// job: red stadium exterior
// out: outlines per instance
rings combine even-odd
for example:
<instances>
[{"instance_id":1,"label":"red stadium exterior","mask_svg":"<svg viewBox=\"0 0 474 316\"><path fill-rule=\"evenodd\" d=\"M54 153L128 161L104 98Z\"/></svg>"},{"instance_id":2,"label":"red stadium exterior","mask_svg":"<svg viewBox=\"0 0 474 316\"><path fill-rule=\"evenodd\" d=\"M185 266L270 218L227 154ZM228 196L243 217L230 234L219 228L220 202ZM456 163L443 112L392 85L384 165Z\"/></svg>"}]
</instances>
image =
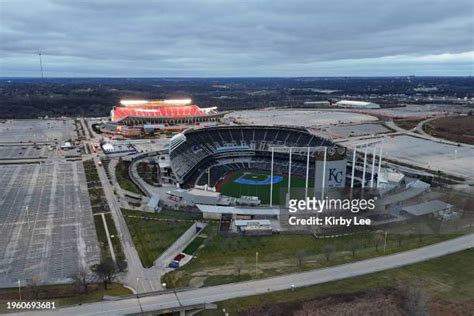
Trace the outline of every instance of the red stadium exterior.
<instances>
[{"instance_id":1,"label":"red stadium exterior","mask_svg":"<svg viewBox=\"0 0 474 316\"><path fill-rule=\"evenodd\" d=\"M220 122L225 113L219 113L216 108L201 108L194 104L190 104L192 100L154 100L148 101L144 100L142 101L121 101L121 106L114 107L111 112L111 123L106 124L105 130L106 132L122 134L125 136L137 136L144 133L148 133L165 130L180 131L185 129L191 126L215 124Z\"/></svg>"}]
</instances>

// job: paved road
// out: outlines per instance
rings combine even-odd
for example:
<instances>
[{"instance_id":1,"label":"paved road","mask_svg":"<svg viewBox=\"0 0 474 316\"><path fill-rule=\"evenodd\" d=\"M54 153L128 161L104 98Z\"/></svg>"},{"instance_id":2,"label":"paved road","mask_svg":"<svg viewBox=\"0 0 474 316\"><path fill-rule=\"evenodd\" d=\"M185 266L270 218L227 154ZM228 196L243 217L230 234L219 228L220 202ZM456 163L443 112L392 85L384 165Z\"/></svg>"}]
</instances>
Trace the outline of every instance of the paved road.
<instances>
[{"instance_id":1,"label":"paved road","mask_svg":"<svg viewBox=\"0 0 474 316\"><path fill-rule=\"evenodd\" d=\"M109 182L103 166L98 164L100 159L98 154L92 154L90 155L82 155L86 158L93 158L97 169L106 198L110 208L113 220L120 235L122 246L128 265L127 273L123 275L120 281L137 292L140 293L162 290L162 288L159 271L152 269L147 269L143 267L122 213L120 206L113 192L114 187ZM92 139L86 129L86 139L84 142L85 145L92 142L98 143L100 139L100 135L98 135L91 129L93 137ZM83 120L84 128L88 122Z\"/></svg>"},{"instance_id":2,"label":"paved road","mask_svg":"<svg viewBox=\"0 0 474 316\"><path fill-rule=\"evenodd\" d=\"M141 307L145 311L149 311L201 303L211 303L225 300L276 291L287 290L292 286L300 287L324 283L372 273L416 263L474 247L474 233L429 246L395 254L322 269L259 280L188 290L177 292L165 292L140 298ZM129 298L124 300L101 302L60 309L56 310L56 314L65 315L111 315L135 313L140 313L140 306L136 298ZM37 314L50 315L50 311Z\"/></svg>"},{"instance_id":3,"label":"paved road","mask_svg":"<svg viewBox=\"0 0 474 316\"><path fill-rule=\"evenodd\" d=\"M120 207L113 192L113 189L108 180L103 167L98 165L99 158L94 155L94 159L106 198L110 207L112 216L115 223L120 234L124 253L128 264L128 271L126 276L123 281L128 286L134 289L139 293L161 290L160 276L156 271L148 270L143 267L129 231L120 209Z\"/></svg>"},{"instance_id":4,"label":"paved road","mask_svg":"<svg viewBox=\"0 0 474 316\"><path fill-rule=\"evenodd\" d=\"M474 145L456 142L447 140L440 138L435 137L428 134L423 130L423 125L440 117L435 117L433 118L429 118L425 120L420 121L414 129L409 130L405 130L397 126L394 121L390 121L384 122L387 126L395 130L399 133L405 134L407 135L425 139L440 143L449 144L457 146L459 144L461 147L474 148ZM414 132L417 131L418 133Z\"/></svg>"}]
</instances>

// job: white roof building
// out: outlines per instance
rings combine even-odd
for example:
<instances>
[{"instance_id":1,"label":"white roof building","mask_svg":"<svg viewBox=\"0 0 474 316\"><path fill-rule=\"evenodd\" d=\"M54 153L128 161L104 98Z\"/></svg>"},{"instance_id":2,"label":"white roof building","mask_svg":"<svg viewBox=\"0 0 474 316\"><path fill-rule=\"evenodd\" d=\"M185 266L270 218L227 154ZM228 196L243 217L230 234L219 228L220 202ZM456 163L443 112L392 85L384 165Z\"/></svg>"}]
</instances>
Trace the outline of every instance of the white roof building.
<instances>
[{"instance_id":1,"label":"white roof building","mask_svg":"<svg viewBox=\"0 0 474 316\"><path fill-rule=\"evenodd\" d=\"M337 107L350 108L370 109L379 109L380 105L375 103L363 101L343 100L336 102Z\"/></svg>"},{"instance_id":2,"label":"white roof building","mask_svg":"<svg viewBox=\"0 0 474 316\"><path fill-rule=\"evenodd\" d=\"M270 217L275 218L279 217L280 213L280 208L268 208L246 207L223 206L215 205L207 205L197 204L198 209L203 213L204 218L220 218L221 214L231 214L234 216L247 216Z\"/></svg>"}]
</instances>

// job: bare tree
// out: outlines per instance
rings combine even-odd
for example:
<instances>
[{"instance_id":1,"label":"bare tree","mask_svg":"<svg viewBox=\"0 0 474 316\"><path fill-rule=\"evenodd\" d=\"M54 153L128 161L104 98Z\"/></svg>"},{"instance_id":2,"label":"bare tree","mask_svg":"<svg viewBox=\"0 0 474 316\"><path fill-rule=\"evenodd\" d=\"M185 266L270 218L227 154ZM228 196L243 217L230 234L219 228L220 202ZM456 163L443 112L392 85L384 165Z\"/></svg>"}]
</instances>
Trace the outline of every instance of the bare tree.
<instances>
[{"instance_id":1,"label":"bare tree","mask_svg":"<svg viewBox=\"0 0 474 316\"><path fill-rule=\"evenodd\" d=\"M382 244L383 240L382 236L378 234L377 234L374 236L373 243L376 251L378 252L379 246Z\"/></svg>"},{"instance_id":2,"label":"bare tree","mask_svg":"<svg viewBox=\"0 0 474 316\"><path fill-rule=\"evenodd\" d=\"M325 245L323 249L325 256L327 261L329 261L332 254L335 250L335 247L332 245Z\"/></svg>"},{"instance_id":3,"label":"bare tree","mask_svg":"<svg viewBox=\"0 0 474 316\"><path fill-rule=\"evenodd\" d=\"M234 261L234 268L238 276L240 277L242 271L244 267L244 261L242 259L238 258L237 257Z\"/></svg>"},{"instance_id":4,"label":"bare tree","mask_svg":"<svg viewBox=\"0 0 474 316\"><path fill-rule=\"evenodd\" d=\"M421 242L423 241L423 237L425 232L424 228L422 224L418 224L420 225L417 225L416 230L416 234L418 237L418 241Z\"/></svg>"},{"instance_id":5,"label":"bare tree","mask_svg":"<svg viewBox=\"0 0 474 316\"><path fill-rule=\"evenodd\" d=\"M396 233L396 237L398 244L398 246L401 247L403 239L403 235L402 233L398 233L397 235Z\"/></svg>"},{"instance_id":6,"label":"bare tree","mask_svg":"<svg viewBox=\"0 0 474 316\"><path fill-rule=\"evenodd\" d=\"M76 284L77 284L81 287L85 294L88 294L88 288L90 284L91 284L93 280L93 276L89 268L82 266L77 273L72 276L72 278Z\"/></svg>"},{"instance_id":7,"label":"bare tree","mask_svg":"<svg viewBox=\"0 0 474 316\"><path fill-rule=\"evenodd\" d=\"M115 277L118 272L117 266L111 258L105 258L107 259L101 261L99 264L94 267L94 272L103 282L105 291L107 289L107 285L110 284Z\"/></svg>"},{"instance_id":8,"label":"bare tree","mask_svg":"<svg viewBox=\"0 0 474 316\"><path fill-rule=\"evenodd\" d=\"M354 258L356 254L356 252L359 248L360 249L361 246L358 240L352 240L350 244L352 255Z\"/></svg>"},{"instance_id":9,"label":"bare tree","mask_svg":"<svg viewBox=\"0 0 474 316\"><path fill-rule=\"evenodd\" d=\"M125 272L127 270L128 266L127 262L124 260L122 259L118 259L120 260L117 260L116 264L117 272L122 273L120 272Z\"/></svg>"},{"instance_id":10,"label":"bare tree","mask_svg":"<svg viewBox=\"0 0 474 316\"><path fill-rule=\"evenodd\" d=\"M304 262L306 257L306 253L305 250L301 249L296 252L296 256L298 263L298 267L300 267L301 268Z\"/></svg>"},{"instance_id":11,"label":"bare tree","mask_svg":"<svg viewBox=\"0 0 474 316\"><path fill-rule=\"evenodd\" d=\"M424 316L428 315L429 311L429 297L426 292L425 292L418 287L411 285L400 285L399 289L404 297L405 298L405 302L404 306L406 310L408 315L419 316Z\"/></svg>"}]
</instances>

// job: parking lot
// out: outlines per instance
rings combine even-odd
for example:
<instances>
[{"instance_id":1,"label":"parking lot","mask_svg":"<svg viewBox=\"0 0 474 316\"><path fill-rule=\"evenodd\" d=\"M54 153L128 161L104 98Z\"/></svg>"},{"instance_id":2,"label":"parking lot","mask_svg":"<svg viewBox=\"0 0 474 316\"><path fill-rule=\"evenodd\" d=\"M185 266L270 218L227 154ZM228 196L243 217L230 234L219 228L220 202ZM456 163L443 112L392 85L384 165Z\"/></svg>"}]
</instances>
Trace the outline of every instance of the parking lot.
<instances>
[{"instance_id":1,"label":"parking lot","mask_svg":"<svg viewBox=\"0 0 474 316\"><path fill-rule=\"evenodd\" d=\"M239 122L244 124L261 125L284 125L308 127L313 127L325 125L348 123L353 123L377 121L376 117L368 115L356 113L351 113L340 111L329 111L307 110L284 109L280 110L272 109L267 109L263 110L258 110L236 111L230 113L225 117L233 117Z\"/></svg>"},{"instance_id":2,"label":"parking lot","mask_svg":"<svg viewBox=\"0 0 474 316\"><path fill-rule=\"evenodd\" d=\"M5 145L0 145L0 160L9 159L31 159L48 158L52 156L52 151L48 150L48 145L35 145L37 146L29 145L20 146L14 145L15 146Z\"/></svg>"},{"instance_id":3,"label":"parking lot","mask_svg":"<svg viewBox=\"0 0 474 316\"><path fill-rule=\"evenodd\" d=\"M439 170L450 174L462 177L474 178L474 166L473 161L474 153L474 149L464 146L458 146L406 135L401 135L392 137L384 137L383 150L383 157L410 164L435 171ZM343 142L341 144L352 147L356 144L364 143L365 141L354 140Z\"/></svg>"},{"instance_id":4,"label":"parking lot","mask_svg":"<svg viewBox=\"0 0 474 316\"><path fill-rule=\"evenodd\" d=\"M73 138L75 136L73 120L69 119L65 120L59 119L51 120L7 120L0 124L0 143L32 142L53 142L57 141L59 142Z\"/></svg>"},{"instance_id":5,"label":"parking lot","mask_svg":"<svg viewBox=\"0 0 474 316\"><path fill-rule=\"evenodd\" d=\"M335 126L331 126L325 129L325 133L329 134L330 138L340 138L353 137L378 134L390 132L389 129L380 124L359 124L357 125Z\"/></svg>"},{"instance_id":6,"label":"parking lot","mask_svg":"<svg viewBox=\"0 0 474 316\"><path fill-rule=\"evenodd\" d=\"M41 164L0 165L0 228L0 287L16 286L18 280L25 284L34 278L43 283L54 283L63 282L69 277L78 271L80 266L89 266L99 261L100 255L85 178L82 162L67 162L58 160Z\"/></svg>"}]
</instances>

